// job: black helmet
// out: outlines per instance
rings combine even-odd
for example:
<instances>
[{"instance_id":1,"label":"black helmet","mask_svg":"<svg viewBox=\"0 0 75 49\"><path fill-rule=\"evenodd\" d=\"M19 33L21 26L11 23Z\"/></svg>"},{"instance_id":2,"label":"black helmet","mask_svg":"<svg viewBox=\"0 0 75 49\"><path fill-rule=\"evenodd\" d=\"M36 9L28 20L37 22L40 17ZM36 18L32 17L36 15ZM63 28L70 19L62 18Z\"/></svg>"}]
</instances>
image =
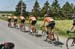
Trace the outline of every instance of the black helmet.
<instances>
[{"instance_id":1,"label":"black helmet","mask_svg":"<svg viewBox=\"0 0 75 49\"><path fill-rule=\"evenodd\" d=\"M6 45L10 48L8 49L13 49L15 47L14 43L9 42L5 42L4 45Z\"/></svg>"}]
</instances>

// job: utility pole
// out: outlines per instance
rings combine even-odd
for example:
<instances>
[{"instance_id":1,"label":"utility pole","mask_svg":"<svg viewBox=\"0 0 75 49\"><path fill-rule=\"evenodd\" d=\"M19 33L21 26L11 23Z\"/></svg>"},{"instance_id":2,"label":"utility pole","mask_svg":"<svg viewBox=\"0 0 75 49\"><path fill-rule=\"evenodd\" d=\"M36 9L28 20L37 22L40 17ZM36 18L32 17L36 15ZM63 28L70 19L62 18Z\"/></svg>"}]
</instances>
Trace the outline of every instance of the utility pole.
<instances>
[{"instance_id":1,"label":"utility pole","mask_svg":"<svg viewBox=\"0 0 75 49\"><path fill-rule=\"evenodd\" d=\"M23 14L23 0L19 0L21 1L21 17Z\"/></svg>"}]
</instances>

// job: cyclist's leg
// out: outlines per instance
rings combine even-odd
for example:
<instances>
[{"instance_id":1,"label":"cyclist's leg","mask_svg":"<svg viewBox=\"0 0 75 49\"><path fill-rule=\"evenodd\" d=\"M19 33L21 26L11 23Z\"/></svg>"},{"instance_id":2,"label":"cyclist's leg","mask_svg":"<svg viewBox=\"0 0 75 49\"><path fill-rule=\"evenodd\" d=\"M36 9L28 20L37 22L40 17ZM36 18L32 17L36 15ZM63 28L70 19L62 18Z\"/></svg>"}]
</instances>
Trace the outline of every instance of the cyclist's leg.
<instances>
[{"instance_id":1,"label":"cyclist's leg","mask_svg":"<svg viewBox=\"0 0 75 49\"><path fill-rule=\"evenodd\" d=\"M45 29L47 36L47 38L51 40L52 39L51 34L48 30L50 26L49 27L49 23L46 27L45 25Z\"/></svg>"},{"instance_id":2,"label":"cyclist's leg","mask_svg":"<svg viewBox=\"0 0 75 49\"><path fill-rule=\"evenodd\" d=\"M31 23L32 28L32 32L36 32L35 23L36 25L36 20L32 21L32 25Z\"/></svg>"},{"instance_id":3,"label":"cyclist's leg","mask_svg":"<svg viewBox=\"0 0 75 49\"><path fill-rule=\"evenodd\" d=\"M24 24L25 20L23 19L21 23L22 27L24 27Z\"/></svg>"},{"instance_id":4,"label":"cyclist's leg","mask_svg":"<svg viewBox=\"0 0 75 49\"><path fill-rule=\"evenodd\" d=\"M32 21L30 21L30 23L29 27L31 34L32 32Z\"/></svg>"},{"instance_id":5,"label":"cyclist's leg","mask_svg":"<svg viewBox=\"0 0 75 49\"><path fill-rule=\"evenodd\" d=\"M36 32L36 27L35 26L37 22L35 19L33 25L34 30L32 31Z\"/></svg>"},{"instance_id":6,"label":"cyclist's leg","mask_svg":"<svg viewBox=\"0 0 75 49\"><path fill-rule=\"evenodd\" d=\"M20 29L22 29L22 20L19 21L21 21L20 24Z\"/></svg>"},{"instance_id":7,"label":"cyclist's leg","mask_svg":"<svg viewBox=\"0 0 75 49\"><path fill-rule=\"evenodd\" d=\"M16 27L16 20L14 18L14 27Z\"/></svg>"},{"instance_id":8,"label":"cyclist's leg","mask_svg":"<svg viewBox=\"0 0 75 49\"><path fill-rule=\"evenodd\" d=\"M54 30L55 22L53 20L50 24L51 30L51 38L54 39L55 39L54 34Z\"/></svg>"},{"instance_id":9,"label":"cyclist's leg","mask_svg":"<svg viewBox=\"0 0 75 49\"><path fill-rule=\"evenodd\" d=\"M8 26L11 26L11 19L8 19Z\"/></svg>"},{"instance_id":10,"label":"cyclist's leg","mask_svg":"<svg viewBox=\"0 0 75 49\"><path fill-rule=\"evenodd\" d=\"M32 32L35 32L35 28L33 24L32 27Z\"/></svg>"},{"instance_id":11,"label":"cyclist's leg","mask_svg":"<svg viewBox=\"0 0 75 49\"><path fill-rule=\"evenodd\" d=\"M48 26L45 26L45 30L47 35L46 37L46 41L48 39L50 39L48 33L49 33L48 30Z\"/></svg>"},{"instance_id":12,"label":"cyclist's leg","mask_svg":"<svg viewBox=\"0 0 75 49\"><path fill-rule=\"evenodd\" d=\"M49 22L46 27L45 29L48 36L48 39L52 40L52 36L50 30L49 32L51 25L51 23Z\"/></svg>"},{"instance_id":13,"label":"cyclist's leg","mask_svg":"<svg viewBox=\"0 0 75 49\"><path fill-rule=\"evenodd\" d=\"M45 30L48 35L48 28L49 27L45 26Z\"/></svg>"},{"instance_id":14,"label":"cyclist's leg","mask_svg":"<svg viewBox=\"0 0 75 49\"><path fill-rule=\"evenodd\" d=\"M49 23L48 23L44 26L45 28L46 34L48 35Z\"/></svg>"},{"instance_id":15,"label":"cyclist's leg","mask_svg":"<svg viewBox=\"0 0 75 49\"><path fill-rule=\"evenodd\" d=\"M23 26L25 32L25 19L23 19Z\"/></svg>"},{"instance_id":16,"label":"cyclist's leg","mask_svg":"<svg viewBox=\"0 0 75 49\"><path fill-rule=\"evenodd\" d=\"M75 21L72 25L71 29L68 31L72 31L74 29L75 23Z\"/></svg>"},{"instance_id":17,"label":"cyclist's leg","mask_svg":"<svg viewBox=\"0 0 75 49\"><path fill-rule=\"evenodd\" d=\"M15 27L17 24L17 19L15 19Z\"/></svg>"},{"instance_id":18,"label":"cyclist's leg","mask_svg":"<svg viewBox=\"0 0 75 49\"><path fill-rule=\"evenodd\" d=\"M72 26L70 31L72 31L74 27L74 25Z\"/></svg>"}]
</instances>

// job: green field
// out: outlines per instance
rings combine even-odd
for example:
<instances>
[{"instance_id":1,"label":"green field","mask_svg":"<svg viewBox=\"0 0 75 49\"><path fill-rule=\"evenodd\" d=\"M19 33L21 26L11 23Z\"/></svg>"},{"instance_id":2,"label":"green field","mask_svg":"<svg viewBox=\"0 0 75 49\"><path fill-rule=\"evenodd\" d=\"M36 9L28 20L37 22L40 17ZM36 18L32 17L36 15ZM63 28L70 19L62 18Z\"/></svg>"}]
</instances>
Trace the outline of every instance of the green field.
<instances>
[{"instance_id":1,"label":"green field","mask_svg":"<svg viewBox=\"0 0 75 49\"><path fill-rule=\"evenodd\" d=\"M59 35L63 36L67 36L66 31L71 28L72 24L72 20L55 20L56 25L55 26L55 30ZM42 20L38 20L37 23L37 25L36 25L39 30L40 28L40 26L42 22ZM29 24L28 25L28 21L27 19L25 24L28 26ZM6 20L6 18L1 18L4 19Z\"/></svg>"},{"instance_id":2,"label":"green field","mask_svg":"<svg viewBox=\"0 0 75 49\"><path fill-rule=\"evenodd\" d=\"M71 28L72 24L72 20L55 20L56 25L55 26L55 30L59 35L63 36L67 36L66 31ZM36 25L38 29L39 29L42 22L42 20L38 20L37 23L37 25ZM28 25L28 21L26 21L27 26Z\"/></svg>"},{"instance_id":3,"label":"green field","mask_svg":"<svg viewBox=\"0 0 75 49\"><path fill-rule=\"evenodd\" d=\"M56 24L55 29L59 34L60 35L66 36L66 34L67 36L66 31L71 28L72 24L72 20L56 20Z\"/></svg>"}]
</instances>

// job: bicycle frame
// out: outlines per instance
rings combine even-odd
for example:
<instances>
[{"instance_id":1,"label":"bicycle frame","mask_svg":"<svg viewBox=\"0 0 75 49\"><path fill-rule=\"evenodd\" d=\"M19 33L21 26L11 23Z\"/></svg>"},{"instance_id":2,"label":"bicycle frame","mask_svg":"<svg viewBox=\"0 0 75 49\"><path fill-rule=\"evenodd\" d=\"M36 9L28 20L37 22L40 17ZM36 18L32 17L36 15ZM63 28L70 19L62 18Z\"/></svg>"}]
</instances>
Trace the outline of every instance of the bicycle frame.
<instances>
[{"instance_id":1,"label":"bicycle frame","mask_svg":"<svg viewBox=\"0 0 75 49\"><path fill-rule=\"evenodd\" d=\"M47 40L47 38L49 38L50 37L50 35L53 36L56 38L56 41L59 41L59 37L58 36L57 33L54 32L54 33L50 33L51 30L50 30L50 27L48 28L48 31L49 31L48 33L50 33L50 34L47 34L46 32L45 29L42 28L45 27L44 25L41 29L41 30L44 30L42 31L43 34L43 32L46 33L47 36L46 36L46 40ZM45 34L44 34L45 35ZM52 35L51 35L52 34ZM49 37L48 37L49 36ZM56 37L55 37L56 36Z\"/></svg>"}]
</instances>

